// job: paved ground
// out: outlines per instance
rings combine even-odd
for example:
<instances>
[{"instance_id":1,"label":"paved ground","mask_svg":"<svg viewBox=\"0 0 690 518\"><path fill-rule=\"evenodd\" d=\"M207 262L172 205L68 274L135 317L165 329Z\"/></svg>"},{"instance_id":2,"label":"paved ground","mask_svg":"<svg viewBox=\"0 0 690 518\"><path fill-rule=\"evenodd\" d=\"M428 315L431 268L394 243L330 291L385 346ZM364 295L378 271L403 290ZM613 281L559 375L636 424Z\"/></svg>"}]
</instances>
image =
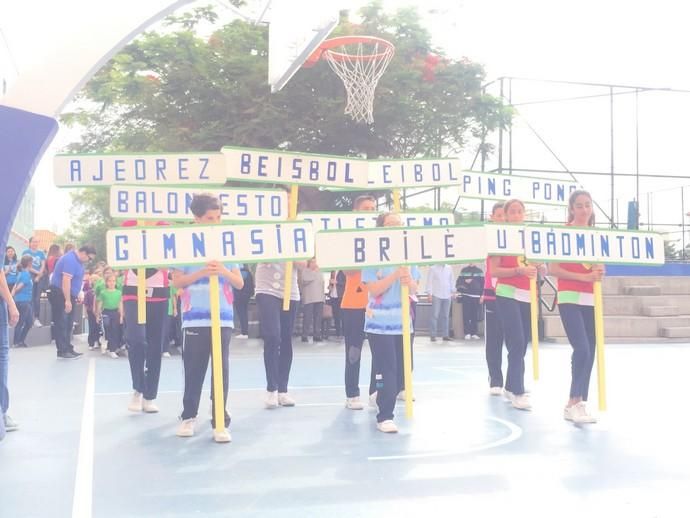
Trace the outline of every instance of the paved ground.
<instances>
[{"instance_id":1,"label":"paved ground","mask_svg":"<svg viewBox=\"0 0 690 518\"><path fill-rule=\"evenodd\" d=\"M531 413L514 410L501 399L488 395L482 347L475 343L432 344L420 337L415 353L415 419L406 420L402 405L397 410L398 436L377 433L373 410L353 411L343 409L343 346L339 343L297 345L290 388L298 403L297 407L263 410L264 380L260 341L232 341L231 378L232 444L212 443L207 392L202 403L197 437L182 440L174 435L181 404L182 366L179 356L164 360L158 415L134 415L126 411L130 390L128 363L87 352L81 361L56 361L52 346L10 351L11 414L22 427L0 443L0 514L3 518L91 516L98 517L170 517L193 516L307 517L410 516L562 516L688 517L687 493L690 483L690 457L684 383L690 358L690 344L614 344L607 349L608 410L596 425L577 427L561 419L569 381L569 347L546 344L540 353L542 380L529 383L535 409ZM361 386L366 392L370 356L366 350Z\"/></svg>"}]
</instances>

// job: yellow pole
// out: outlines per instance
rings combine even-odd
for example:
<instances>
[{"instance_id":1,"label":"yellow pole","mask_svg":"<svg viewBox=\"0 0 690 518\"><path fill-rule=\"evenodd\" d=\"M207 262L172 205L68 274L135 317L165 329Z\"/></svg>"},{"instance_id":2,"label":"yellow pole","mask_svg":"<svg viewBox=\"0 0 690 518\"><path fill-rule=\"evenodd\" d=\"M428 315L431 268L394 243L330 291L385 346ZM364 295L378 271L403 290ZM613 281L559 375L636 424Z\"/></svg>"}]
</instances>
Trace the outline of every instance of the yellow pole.
<instances>
[{"instance_id":1,"label":"yellow pole","mask_svg":"<svg viewBox=\"0 0 690 518\"><path fill-rule=\"evenodd\" d=\"M401 303L402 321L403 353L404 380L405 400L405 406L406 416L408 419L413 418L413 399L412 369L411 332L410 311L409 290L408 286L401 285ZM393 189L393 202L395 211L399 213L401 209L400 200L400 193L399 189Z\"/></svg>"},{"instance_id":2,"label":"yellow pole","mask_svg":"<svg viewBox=\"0 0 690 518\"><path fill-rule=\"evenodd\" d=\"M146 324L146 268L137 268L137 298L138 320L138 324ZM141 226L146 225L145 221L140 221L137 223Z\"/></svg>"},{"instance_id":3,"label":"yellow pole","mask_svg":"<svg viewBox=\"0 0 690 518\"><path fill-rule=\"evenodd\" d=\"M539 380L539 346L538 323L538 312L537 281L536 279L530 279L530 309L531 333L532 351L533 373L534 380Z\"/></svg>"},{"instance_id":4,"label":"yellow pole","mask_svg":"<svg viewBox=\"0 0 690 518\"><path fill-rule=\"evenodd\" d=\"M293 262L287 262L285 266L285 278L283 298L283 311L288 311L290 307L290 298L292 286L291 287L292 282ZM290 189L289 200L289 213L288 220L295 220L297 215L298 195L298 185L292 185Z\"/></svg>"},{"instance_id":5,"label":"yellow pole","mask_svg":"<svg viewBox=\"0 0 690 518\"><path fill-rule=\"evenodd\" d=\"M593 284L594 306L595 329L596 347L598 393L599 411L606 411L607 407L606 402L606 391L604 337L603 299L601 281L595 281Z\"/></svg>"},{"instance_id":6,"label":"yellow pole","mask_svg":"<svg viewBox=\"0 0 690 518\"><path fill-rule=\"evenodd\" d=\"M223 385L222 363L221 342L220 307L220 297L219 280L217 275L211 275L209 278L209 288L211 323L211 340L213 387L212 385L214 403L213 404L213 409L215 425L214 429L219 432L225 429L224 418L225 400L224 402Z\"/></svg>"}]
</instances>

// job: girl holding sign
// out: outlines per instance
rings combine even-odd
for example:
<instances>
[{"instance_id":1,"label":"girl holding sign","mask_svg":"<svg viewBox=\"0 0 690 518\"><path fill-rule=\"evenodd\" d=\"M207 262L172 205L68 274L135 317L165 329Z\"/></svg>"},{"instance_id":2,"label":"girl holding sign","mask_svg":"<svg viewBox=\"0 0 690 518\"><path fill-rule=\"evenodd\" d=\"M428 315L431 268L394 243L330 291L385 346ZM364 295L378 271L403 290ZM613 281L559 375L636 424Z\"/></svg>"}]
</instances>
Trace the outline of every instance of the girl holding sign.
<instances>
[{"instance_id":1,"label":"girl holding sign","mask_svg":"<svg viewBox=\"0 0 690 518\"><path fill-rule=\"evenodd\" d=\"M181 437L190 437L194 435L194 429L204 380L211 355L212 339L210 288L209 277L217 274L220 285L220 333L223 388L223 402L227 403L229 366L228 364L230 339L234 325L233 300L233 288L242 289L243 279L237 264L229 264L211 260L205 267L184 267L173 272L173 283L175 287L183 289L181 299L183 338L183 356L185 383L184 388L182 420L175 435ZM220 224L221 212L219 200L214 196L206 194L194 195L190 208L197 224ZM224 427L218 431L215 426L215 413L212 419L214 442L225 443L232 441L228 428L230 422L230 415L224 407Z\"/></svg>"},{"instance_id":2,"label":"girl holding sign","mask_svg":"<svg viewBox=\"0 0 690 518\"><path fill-rule=\"evenodd\" d=\"M588 414L586 406L590 379L595 357L595 336L593 282L602 280L604 272L603 265L584 265L580 263L549 263L549 273L558 279L558 293L557 297L561 321L573 349L571 365L572 378L569 399L564 410L564 418L578 424L597 422L595 418ZM572 193L569 199L568 216L568 224L577 227L594 226L594 215L591 196L587 191L577 190Z\"/></svg>"},{"instance_id":3,"label":"girl holding sign","mask_svg":"<svg viewBox=\"0 0 690 518\"><path fill-rule=\"evenodd\" d=\"M415 267L400 266L402 267L390 267L370 268L362 270L362 282L366 284L369 294L365 317L365 332L367 333L372 352L377 394L376 401L379 411L377 415L377 428L383 433L396 433L398 429L393 421L395 404L399 389L398 380L399 361L398 356L402 352L403 328L401 293L401 285L408 285L411 294L417 290L417 284L414 278L419 276ZM402 226L398 214L386 213L380 215L377 220L377 226Z\"/></svg>"},{"instance_id":4,"label":"girl holding sign","mask_svg":"<svg viewBox=\"0 0 690 518\"><path fill-rule=\"evenodd\" d=\"M514 408L522 410L531 410L531 404L524 388L525 355L530 334L530 280L537 277L537 267L525 264L520 256L490 256L489 261L491 275L497 279L495 291L496 297L496 305L503 329L508 353L508 364L504 394ZM512 199L503 204L506 223L522 223L524 219L524 204L519 199Z\"/></svg>"}]
</instances>

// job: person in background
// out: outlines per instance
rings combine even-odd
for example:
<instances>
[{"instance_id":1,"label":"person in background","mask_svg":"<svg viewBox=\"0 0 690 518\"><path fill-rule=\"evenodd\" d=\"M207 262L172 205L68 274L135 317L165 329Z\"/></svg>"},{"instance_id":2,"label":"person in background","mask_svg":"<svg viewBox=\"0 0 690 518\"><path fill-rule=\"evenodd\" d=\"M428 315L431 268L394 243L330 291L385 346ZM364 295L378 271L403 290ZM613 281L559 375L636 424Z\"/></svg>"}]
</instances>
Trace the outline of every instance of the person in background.
<instances>
[{"instance_id":1,"label":"person in background","mask_svg":"<svg viewBox=\"0 0 690 518\"><path fill-rule=\"evenodd\" d=\"M30 271L33 283L33 294L32 296L33 312L35 319L34 326L41 327L42 325L39 318L40 314L40 298L43 291L48 288L49 284L44 283L48 280L46 273L46 255L43 251L38 249L38 239L34 236L29 239L29 247L22 252L22 256L28 255L32 257L32 265Z\"/></svg>"},{"instance_id":2,"label":"person in background","mask_svg":"<svg viewBox=\"0 0 690 518\"><path fill-rule=\"evenodd\" d=\"M11 292L20 315L19 320L14 333L14 347L27 347L25 341L29 331L33 325L33 307L32 303L33 283L30 273L33 258L27 255L22 257L19 264L16 281Z\"/></svg>"},{"instance_id":3,"label":"person in background","mask_svg":"<svg viewBox=\"0 0 690 518\"><path fill-rule=\"evenodd\" d=\"M49 279L53 272L57 261L61 256L62 254L60 246L57 244L51 244L48 250L46 262L46 267L48 278Z\"/></svg>"},{"instance_id":4,"label":"person in background","mask_svg":"<svg viewBox=\"0 0 690 518\"><path fill-rule=\"evenodd\" d=\"M5 275L9 290L11 291L16 281L17 273L18 259L16 254L16 250L11 246L7 246L6 251L3 268L3 271Z\"/></svg>"},{"instance_id":5,"label":"person in background","mask_svg":"<svg viewBox=\"0 0 690 518\"><path fill-rule=\"evenodd\" d=\"M315 257L307 261L307 267L301 270L299 277L303 313L302 328L302 342L308 342L308 336L311 327L313 342L321 342L323 338L323 309L325 297L325 288L323 275L318 267Z\"/></svg>"},{"instance_id":6,"label":"person in background","mask_svg":"<svg viewBox=\"0 0 690 518\"><path fill-rule=\"evenodd\" d=\"M105 289L101 290L96 300L97 307L96 312L98 317L103 321L107 346L108 354L111 358L115 359L119 358L118 353L122 344L122 326L124 318L122 295L122 291L116 287L116 277L111 274L105 280L106 285Z\"/></svg>"},{"instance_id":7,"label":"person in background","mask_svg":"<svg viewBox=\"0 0 690 518\"><path fill-rule=\"evenodd\" d=\"M346 282L346 277L343 271L339 271L330 273L327 303L332 309L332 318L335 335L337 337L343 336L342 321L341 311L340 310Z\"/></svg>"},{"instance_id":8,"label":"person in background","mask_svg":"<svg viewBox=\"0 0 690 518\"><path fill-rule=\"evenodd\" d=\"M88 334L87 341L89 350L95 350L100 348L101 325L96 312L96 301L93 286L93 282L98 278L94 272L96 270L92 267L85 276L84 285L83 284L84 300L83 305L87 312L88 326Z\"/></svg>"},{"instance_id":9,"label":"person in background","mask_svg":"<svg viewBox=\"0 0 690 518\"><path fill-rule=\"evenodd\" d=\"M484 277L484 273L475 264L471 263L462 268L459 276L456 281L456 289L460 293L463 312L463 324L465 340L474 339L481 339L478 335L479 304L479 300L483 293Z\"/></svg>"},{"instance_id":10,"label":"person in background","mask_svg":"<svg viewBox=\"0 0 690 518\"><path fill-rule=\"evenodd\" d=\"M9 326L13 326L19 321L19 313L8 287L4 271L0 273L0 410L2 413L2 419L0 419L0 441L5 437L5 433L18 430L19 426L8 414L9 404L8 372L9 362Z\"/></svg>"},{"instance_id":11,"label":"person in background","mask_svg":"<svg viewBox=\"0 0 690 518\"><path fill-rule=\"evenodd\" d=\"M240 270L243 280L243 286L241 289L233 288L234 298L234 310L237 314L240 326L240 333L237 337L241 339L245 339L249 338L249 334L248 325L249 325L248 312L249 303L251 298L254 294L255 285L253 276L248 264L243 264Z\"/></svg>"},{"instance_id":12,"label":"person in background","mask_svg":"<svg viewBox=\"0 0 690 518\"><path fill-rule=\"evenodd\" d=\"M449 329L449 320L451 304L451 300L453 292L453 274L451 266L446 264L435 264L429 268L427 280L427 289L431 297L432 307L432 312L430 326L430 339L432 342L436 341L436 337L440 335L444 341L450 340Z\"/></svg>"}]
</instances>

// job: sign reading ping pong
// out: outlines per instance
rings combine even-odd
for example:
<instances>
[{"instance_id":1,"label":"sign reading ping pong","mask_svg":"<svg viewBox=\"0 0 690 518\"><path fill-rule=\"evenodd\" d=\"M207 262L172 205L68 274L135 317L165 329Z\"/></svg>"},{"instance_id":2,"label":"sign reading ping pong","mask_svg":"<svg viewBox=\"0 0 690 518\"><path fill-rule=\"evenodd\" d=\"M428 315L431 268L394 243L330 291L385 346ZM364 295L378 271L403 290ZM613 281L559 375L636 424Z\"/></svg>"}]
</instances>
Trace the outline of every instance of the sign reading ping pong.
<instances>
[{"instance_id":1,"label":"sign reading ping pong","mask_svg":"<svg viewBox=\"0 0 690 518\"><path fill-rule=\"evenodd\" d=\"M147 219L185 221L190 221L194 219L190 206L194 195L204 192L217 196L220 204L222 220L242 220L251 221L284 220L288 219L287 192L278 189L266 190L229 188L217 189L168 188L128 186L115 186L110 189L110 216L119 219Z\"/></svg>"},{"instance_id":2,"label":"sign reading ping pong","mask_svg":"<svg viewBox=\"0 0 690 518\"><path fill-rule=\"evenodd\" d=\"M212 260L247 263L254 262L276 262L294 260L306 260L314 256L314 245L312 225L304 222L282 222L266 224L205 225L128 227L108 230L106 237L108 264L114 268L158 267L165 266L171 267L183 265L204 264Z\"/></svg>"},{"instance_id":3,"label":"sign reading ping pong","mask_svg":"<svg viewBox=\"0 0 690 518\"><path fill-rule=\"evenodd\" d=\"M222 152L226 158L228 179L246 181L276 183L353 189L362 189L367 188L368 169L367 162L361 159L300 153L296 153L247 148L222 147Z\"/></svg>"},{"instance_id":4,"label":"sign reading ping pong","mask_svg":"<svg viewBox=\"0 0 690 518\"><path fill-rule=\"evenodd\" d=\"M312 222L316 231L372 228L376 227L376 221L379 215L377 212L314 212L307 211L298 214L297 219ZM448 226L454 224L454 217L452 213L421 212L400 213L402 225L407 227L430 226Z\"/></svg>"},{"instance_id":5,"label":"sign reading ping pong","mask_svg":"<svg viewBox=\"0 0 690 518\"><path fill-rule=\"evenodd\" d=\"M379 227L371 229L317 232L315 240L316 244L317 261L321 270L354 269L391 265L417 265L445 263L482 262L487 255L486 250L485 228L480 225L473 226L423 227L407 228Z\"/></svg>"},{"instance_id":6,"label":"sign reading ping pong","mask_svg":"<svg viewBox=\"0 0 690 518\"><path fill-rule=\"evenodd\" d=\"M565 226L526 226L525 231L525 255L527 259L537 262L585 262L590 263L663 265L665 260L664 242L662 236L656 233L619 230L607 230L592 228L580 228Z\"/></svg>"},{"instance_id":7,"label":"sign reading ping pong","mask_svg":"<svg viewBox=\"0 0 690 518\"><path fill-rule=\"evenodd\" d=\"M225 161L222 153L161 153L159 154L129 154L125 155L107 154L77 154L55 155L54 160L54 184L59 187L89 187L131 184L144 185L222 185L226 182Z\"/></svg>"},{"instance_id":8,"label":"sign reading ping pong","mask_svg":"<svg viewBox=\"0 0 690 518\"><path fill-rule=\"evenodd\" d=\"M526 203L553 205L567 205L570 193L578 189L578 184L568 181L558 181L542 178L528 177L512 175L466 171L461 173L459 183L461 190L460 196L483 199L504 200L515 198L519 199Z\"/></svg>"}]
</instances>

